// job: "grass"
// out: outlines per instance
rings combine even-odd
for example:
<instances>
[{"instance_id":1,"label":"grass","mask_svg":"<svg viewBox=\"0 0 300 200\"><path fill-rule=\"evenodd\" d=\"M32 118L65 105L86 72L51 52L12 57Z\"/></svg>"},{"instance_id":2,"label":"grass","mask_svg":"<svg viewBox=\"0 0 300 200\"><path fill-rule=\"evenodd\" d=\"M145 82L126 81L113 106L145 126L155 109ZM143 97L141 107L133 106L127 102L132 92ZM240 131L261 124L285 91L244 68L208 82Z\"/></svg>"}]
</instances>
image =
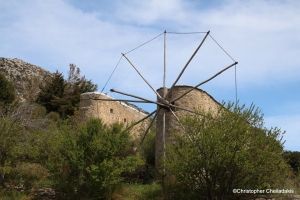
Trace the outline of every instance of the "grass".
<instances>
[{"instance_id":1,"label":"grass","mask_svg":"<svg viewBox=\"0 0 300 200\"><path fill-rule=\"evenodd\" d=\"M162 200L163 198L162 190L162 186L158 184L150 184L146 185L140 184L123 184L115 192L112 197L113 200L146 200L144 199L151 200ZM5 188L0 188L0 200L29 200L34 199L39 197L35 197L34 193L30 193L29 191L7 190L3 189Z\"/></svg>"},{"instance_id":2,"label":"grass","mask_svg":"<svg viewBox=\"0 0 300 200\"><path fill-rule=\"evenodd\" d=\"M159 200L163 199L162 190L162 186L158 184L150 184L146 185L138 184L125 184L121 186L119 190L118 190L114 193L113 198L115 200L145 200L143 199L152 200Z\"/></svg>"},{"instance_id":3,"label":"grass","mask_svg":"<svg viewBox=\"0 0 300 200\"><path fill-rule=\"evenodd\" d=\"M10 191L4 190L6 189L1 188L0 191L0 200L28 200L33 199L24 192L14 190Z\"/></svg>"}]
</instances>

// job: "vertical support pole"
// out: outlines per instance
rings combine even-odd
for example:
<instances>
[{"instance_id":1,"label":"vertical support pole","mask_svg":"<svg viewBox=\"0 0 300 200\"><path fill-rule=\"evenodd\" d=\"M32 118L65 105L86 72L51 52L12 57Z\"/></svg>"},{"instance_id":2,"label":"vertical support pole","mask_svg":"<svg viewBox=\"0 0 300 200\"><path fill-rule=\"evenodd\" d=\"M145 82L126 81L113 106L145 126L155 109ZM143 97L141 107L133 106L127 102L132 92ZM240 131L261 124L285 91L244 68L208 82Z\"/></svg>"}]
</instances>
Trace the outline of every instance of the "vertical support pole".
<instances>
[{"instance_id":1,"label":"vertical support pole","mask_svg":"<svg viewBox=\"0 0 300 200\"><path fill-rule=\"evenodd\" d=\"M166 82L166 31L164 31L164 69L163 82L163 86L165 89L166 84L165 86ZM165 91L163 93L163 98L165 101L166 96Z\"/></svg>"},{"instance_id":2,"label":"vertical support pole","mask_svg":"<svg viewBox=\"0 0 300 200\"><path fill-rule=\"evenodd\" d=\"M165 86L166 82L166 29L164 32L164 69L163 86L163 98L165 101L166 97L166 89L165 91L166 84ZM165 163L165 155L166 157L165 148L165 125L166 121L165 119L166 111L165 109L167 108L162 108L164 109L163 112L164 112L163 115L163 163ZM165 176L165 164L163 164L163 180Z\"/></svg>"}]
</instances>

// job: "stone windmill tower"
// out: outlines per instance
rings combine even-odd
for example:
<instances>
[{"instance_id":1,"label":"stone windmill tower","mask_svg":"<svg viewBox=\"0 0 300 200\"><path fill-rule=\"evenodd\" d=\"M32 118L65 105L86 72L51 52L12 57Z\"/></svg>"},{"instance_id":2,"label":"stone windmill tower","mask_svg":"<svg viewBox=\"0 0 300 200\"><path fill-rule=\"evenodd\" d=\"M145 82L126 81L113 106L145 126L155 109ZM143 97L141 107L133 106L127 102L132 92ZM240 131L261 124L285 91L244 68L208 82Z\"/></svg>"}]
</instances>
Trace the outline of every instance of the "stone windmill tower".
<instances>
[{"instance_id":1,"label":"stone windmill tower","mask_svg":"<svg viewBox=\"0 0 300 200\"><path fill-rule=\"evenodd\" d=\"M157 105L157 109L151 113L141 118L133 124L136 125L150 118L150 122L140 142L140 146L143 142L152 125L156 120L156 136L155 145L156 168L162 170L161 162L165 155L165 145L172 137L172 132L182 132L182 127L179 118L184 116L189 113L196 114L196 109L200 107L205 110L209 110L216 111L220 105L220 104L204 91L198 88L200 86L206 83L219 75L231 67L236 66L237 62L231 58L234 62L233 63L206 80L194 86L180 85L176 85L178 81L208 36L212 37L209 32L200 32L206 34L196 49L183 68L175 81L170 88L166 88L166 54L165 56L166 48L166 31L158 36L164 34L164 57L163 86L156 90L143 76L125 54L122 54L134 69L153 91L156 94L157 100L150 100L136 95L130 94L112 89L109 91L138 99L138 100L109 99L105 98L98 98L94 100L105 101L132 102L137 102L152 103ZM221 46L219 47L228 55ZM143 44L148 43L152 39Z\"/></svg>"}]
</instances>

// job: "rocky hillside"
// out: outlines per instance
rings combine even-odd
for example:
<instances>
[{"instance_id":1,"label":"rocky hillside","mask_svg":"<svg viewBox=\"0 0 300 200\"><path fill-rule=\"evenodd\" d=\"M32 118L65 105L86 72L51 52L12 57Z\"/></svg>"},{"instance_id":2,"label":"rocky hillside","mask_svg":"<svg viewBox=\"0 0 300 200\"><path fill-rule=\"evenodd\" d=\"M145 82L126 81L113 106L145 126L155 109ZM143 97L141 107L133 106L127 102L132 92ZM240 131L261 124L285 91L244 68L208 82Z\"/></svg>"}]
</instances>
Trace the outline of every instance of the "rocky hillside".
<instances>
[{"instance_id":1,"label":"rocky hillside","mask_svg":"<svg viewBox=\"0 0 300 200\"><path fill-rule=\"evenodd\" d=\"M15 84L17 95L20 101L24 102L27 101L33 101L36 97L39 91L39 85L45 83L46 79L50 77L51 77L52 74L48 71L47 71L42 68L23 61L23 60L15 58L13 59L0 57L0 73L2 73L11 81Z\"/></svg>"}]
</instances>

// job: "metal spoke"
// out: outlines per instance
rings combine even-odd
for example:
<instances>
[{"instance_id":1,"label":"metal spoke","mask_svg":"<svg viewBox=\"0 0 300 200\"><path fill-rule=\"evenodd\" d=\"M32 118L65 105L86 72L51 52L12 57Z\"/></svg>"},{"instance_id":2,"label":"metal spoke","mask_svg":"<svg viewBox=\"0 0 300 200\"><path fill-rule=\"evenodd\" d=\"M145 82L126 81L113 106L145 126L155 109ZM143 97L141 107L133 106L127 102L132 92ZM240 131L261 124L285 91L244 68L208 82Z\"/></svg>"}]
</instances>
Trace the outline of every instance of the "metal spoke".
<instances>
[{"instance_id":1,"label":"metal spoke","mask_svg":"<svg viewBox=\"0 0 300 200\"><path fill-rule=\"evenodd\" d=\"M183 130L185 131L185 128L184 127L175 113L170 109L171 112L176 119L179 123Z\"/></svg>"},{"instance_id":2,"label":"metal spoke","mask_svg":"<svg viewBox=\"0 0 300 200\"><path fill-rule=\"evenodd\" d=\"M143 142L151 127L155 120L157 115L160 109L160 107L158 111L158 112L156 112L151 122L145 132L136 150L135 149L136 153Z\"/></svg>"},{"instance_id":3,"label":"metal spoke","mask_svg":"<svg viewBox=\"0 0 300 200\"><path fill-rule=\"evenodd\" d=\"M154 111L145 117L138 121L134 123L124 130L129 130L130 129L134 126L140 123L150 117L155 113L158 111L156 110L154 110Z\"/></svg>"},{"instance_id":4,"label":"metal spoke","mask_svg":"<svg viewBox=\"0 0 300 200\"><path fill-rule=\"evenodd\" d=\"M146 101L150 103L153 103L159 105L163 107L166 107L166 105L155 101L150 100L140 97L138 97L138 96L126 93L114 90L114 89L109 90L112 92L114 92L128 96L140 99Z\"/></svg>"},{"instance_id":5,"label":"metal spoke","mask_svg":"<svg viewBox=\"0 0 300 200\"><path fill-rule=\"evenodd\" d=\"M126 55L122 53L122 54L128 61L133 67L136 71L148 85L156 94L161 100L162 98L152 86L142 75L138 70L133 64L126 56Z\"/></svg>"},{"instance_id":6,"label":"metal spoke","mask_svg":"<svg viewBox=\"0 0 300 200\"><path fill-rule=\"evenodd\" d=\"M130 102L145 103L153 103L151 102L137 100L132 100L118 99L105 99L95 98L91 98L91 100L95 100L108 101L115 101L126 102Z\"/></svg>"},{"instance_id":7,"label":"metal spoke","mask_svg":"<svg viewBox=\"0 0 300 200\"><path fill-rule=\"evenodd\" d=\"M183 110L184 110L191 113L199 115L199 113L195 112L195 111L184 108L182 108L182 107L170 104L168 105L171 107L177 108Z\"/></svg>"},{"instance_id":8,"label":"metal spoke","mask_svg":"<svg viewBox=\"0 0 300 200\"><path fill-rule=\"evenodd\" d=\"M209 81L216 77L228 69L237 64L239 63L237 62L236 62L232 64L222 70L210 78L200 83L189 90L188 91L184 93L180 96L174 99L173 99L170 101L171 103L176 101L180 99L187 94L193 90L204 84Z\"/></svg>"},{"instance_id":9,"label":"metal spoke","mask_svg":"<svg viewBox=\"0 0 300 200\"><path fill-rule=\"evenodd\" d=\"M179 80L182 75L187 67L198 51L199 50L206 39L210 32L211 31L208 31L202 41L197 48L186 64L177 78L171 87L167 94L168 95L173 89L173 88Z\"/></svg>"},{"instance_id":10,"label":"metal spoke","mask_svg":"<svg viewBox=\"0 0 300 200\"><path fill-rule=\"evenodd\" d=\"M182 128L184 132L188 137L191 142L192 140L190 136L189 136L184 127L175 113L171 110L170 110L173 115L179 123Z\"/></svg>"}]
</instances>

